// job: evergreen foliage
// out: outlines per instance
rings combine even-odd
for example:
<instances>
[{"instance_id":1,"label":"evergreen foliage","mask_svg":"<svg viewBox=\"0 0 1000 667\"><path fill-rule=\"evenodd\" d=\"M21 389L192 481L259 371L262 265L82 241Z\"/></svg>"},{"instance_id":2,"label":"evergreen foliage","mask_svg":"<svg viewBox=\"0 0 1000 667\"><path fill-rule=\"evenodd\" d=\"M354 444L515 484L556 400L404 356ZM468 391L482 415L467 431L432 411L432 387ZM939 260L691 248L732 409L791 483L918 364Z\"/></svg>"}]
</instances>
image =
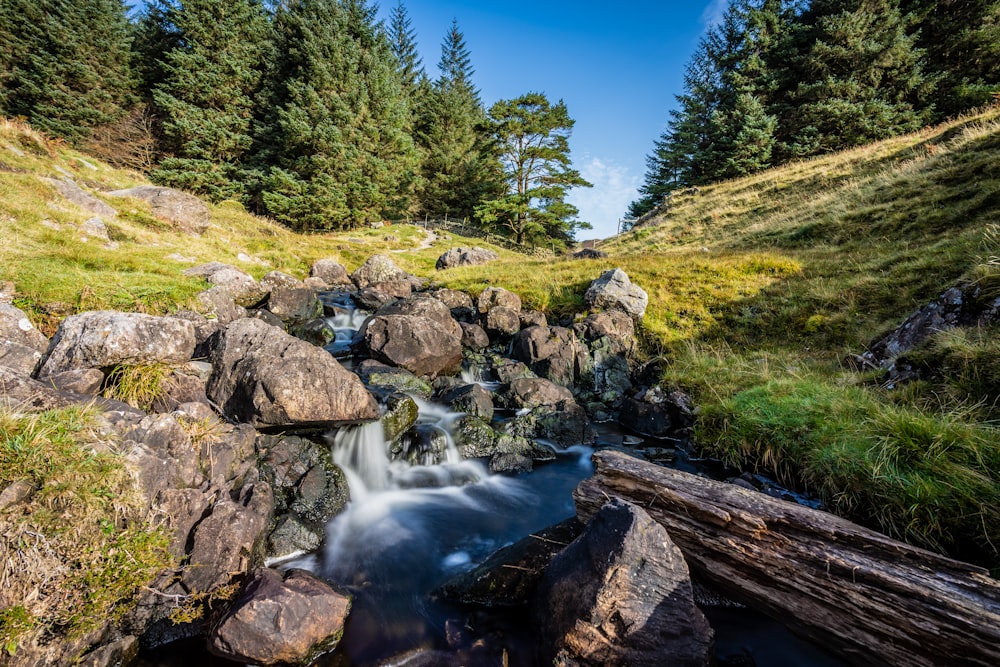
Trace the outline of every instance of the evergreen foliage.
<instances>
[{"instance_id":1,"label":"evergreen foliage","mask_svg":"<svg viewBox=\"0 0 1000 667\"><path fill-rule=\"evenodd\" d=\"M37 129L78 143L87 137L94 128L112 123L124 115L132 101L134 86L130 64L130 44L132 35L126 14L126 8L121 0L3 0L0 7L0 114L23 117Z\"/></svg>"},{"instance_id":2,"label":"evergreen foliage","mask_svg":"<svg viewBox=\"0 0 1000 667\"><path fill-rule=\"evenodd\" d=\"M416 46L416 35L407 11L401 0L391 12L388 32L388 36L391 49L397 60L399 69L403 84L409 91L415 89L420 81L426 77Z\"/></svg>"},{"instance_id":3,"label":"evergreen foliage","mask_svg":"<svg viewBox=\"0 0 1000 667\"><path fill-rule=\"evenodd\" d=\"M920 0L731 0L721 22L709 30L686 66L683 93L648 158L645 180L627 213L638 217L654 208L671 190L750 174L795 159L854 146L910 132L940 116L938 110L953 113L987 101L1000 84L1000 2L940 3Z\"/></svg>"},{"instance_id":4,"label":"evergreen foliage","mask_svg":"<svg viewBox=\"0 0 1000 667\"><path fill-rule=\"evenodd\" d=\"M374 10L362 0L294 0L280 7L276 16L277 61L269 86L269 113L259 132L258 174L260 181L257 200L266 212L295 229L318 230L353 228L365 222L399 214L409 208L417 156L407 130L410 108L389 42L374 20Z\"/></svg>"},{"instance_id":5,"label":"evergreen foliage","mask_svg":"<svg viewBox=\"0 0 1000 667\"><path fill-rule=\"evenodd\" d=\"M476 213L483 222L509 232L518 243L541 243L564 244L572 242L575 229L590 229L589 223L576 220L577 209L564 200L571 187L592 187L571 165L568 141L574 122L562 100L553 105L542 93L529 93L516 99L498 101L488 112L493 134L498 147L507 187L507 195L485 202L476 208Z\"/></svg>"},{"instance_id":6,"label":"evergreen foliage","mask_svg":"<svg viewBox=\"0 0 1000 667\"><path fill-rule=\"evenodd\" d=\"M210 0L184 0L168 7L163 19L177 36L175 45L166 51L160 64L164 78L153 89L153 97L162 125L162 149L168 154L151 176L159 182L205 195L214 200L237 196L241 189L237 179L238 166L251 146L251 127L264 64L269 56L270 24L259 0L232 0L223 4Z\"/></svg>"},{"instance_id":7,"label":"evergreen foliage","mask_svg":"<svg viewBox=\"0 0 1000 667\"><path fill-rule=\"evenodd\" d=\"M426 215L459 218L474 217L474 207L484 200L500 196L503 186L500 165L491 147L486 126L486 115L472 82L471 56L456 22L453 23L442 43L439 66L440 76L433 84L424 85L420 91L414 136L422 153L420 200L420 211Z\"/></svg>"}]
</instances>

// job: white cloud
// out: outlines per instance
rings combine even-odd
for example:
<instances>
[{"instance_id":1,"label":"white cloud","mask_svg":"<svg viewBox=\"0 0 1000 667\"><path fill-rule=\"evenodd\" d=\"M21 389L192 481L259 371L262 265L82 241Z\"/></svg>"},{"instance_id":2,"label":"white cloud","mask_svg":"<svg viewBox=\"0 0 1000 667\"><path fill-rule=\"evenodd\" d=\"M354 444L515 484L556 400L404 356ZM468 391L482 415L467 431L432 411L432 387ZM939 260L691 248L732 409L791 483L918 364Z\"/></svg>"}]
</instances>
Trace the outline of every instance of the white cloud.
<instances>
[{"instance_id":1,"label":"white cloud","mask_svg":"<svg viewBox=\"0 0 1000 667\"><path fill-rule=\"evenodd\" d=\"M579 219L593 224L593 230L582 230L576 233L578 240L593 238L608 238L616 233L619 219L624 216L630 203L637 198L640 176L630 174L626 167L593 156L580 169L582 177L593 184L593 188L573 188L566 199L580 210Z\"/></svg>"},{"instance_id":2,"label":"white cloud","mask_svg":"<svg viewBox=\"0 0 1000 667\"><path fill-rule=\"evenodd\" d=\"M712 0L704 10L701 17L701 21L706 29L721 23L730 0Z\"/></svg>"}]
</instances>

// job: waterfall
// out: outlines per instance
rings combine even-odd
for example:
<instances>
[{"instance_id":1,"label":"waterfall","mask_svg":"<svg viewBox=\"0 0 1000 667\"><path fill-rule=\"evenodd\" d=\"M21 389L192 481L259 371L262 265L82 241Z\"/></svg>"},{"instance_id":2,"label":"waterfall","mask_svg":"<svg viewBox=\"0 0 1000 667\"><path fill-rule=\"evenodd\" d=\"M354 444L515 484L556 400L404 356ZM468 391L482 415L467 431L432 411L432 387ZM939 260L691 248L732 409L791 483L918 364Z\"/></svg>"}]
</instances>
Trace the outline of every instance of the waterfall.
<instances>
[{"instance_id":1,"label":"waterfall","mask_svg":"<svg viewBox=\"0 0 1000 667\"><path fill-rule=\"evenodd\" d=\"M352 498L359 501L371 492L388 488L389 480L390 462L381 422L377 421L370 423L342 428L334 435L332 450L333 461L345 472Z\"/></svg>"}]
</instances>

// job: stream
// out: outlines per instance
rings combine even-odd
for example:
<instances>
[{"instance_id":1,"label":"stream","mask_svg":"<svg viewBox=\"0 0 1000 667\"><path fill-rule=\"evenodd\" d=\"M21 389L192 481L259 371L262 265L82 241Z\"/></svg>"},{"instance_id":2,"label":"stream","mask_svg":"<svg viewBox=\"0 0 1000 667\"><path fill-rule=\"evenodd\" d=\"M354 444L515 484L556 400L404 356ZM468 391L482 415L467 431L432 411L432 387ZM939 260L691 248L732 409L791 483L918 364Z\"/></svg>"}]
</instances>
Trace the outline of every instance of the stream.
<instances>
[{"instance_id":1,"label":"stream","mask_svg":"<svg viewBox=\"0 0 1000 667\"><path fill-rule=\"evenodd\" d=\"M401 656L418 649L457 652L467 649L471 643L501 639L511 665L534 665L533 633L524 611L470 611L436 597L433 592L451 577L475 567L498 549L575 514L571 490L592 473L591 447L554 448L555 459L535 466L533 472L514 475L491 474L481 460L463 460L454 444L452 426L459 415L439 405L418 400L419 422L440 431L448 443L443 456L414 465L389 458L389 445L383 437L380 422L342 429L327 437L336 463L345 471L353 501L327 525L327 540L322 550L275 566L306 568L352 594L354 604L338 649L318 660L317 665L340 667L405 664ZM748 608L710 607L704 610L716 633L716 654L722 664L768 667L835 667L844 664L789 633L780 623ZM598 448L613 447L656 456L683 470L720 478L720 464L692 459L675 443L651 442L623 433L614 425L598 423ZM209 656L201 639L179 642L142 654L136 664L145 667L188 667L193 664L222 666L236 664ZM326 348L341 359L348 353L350 337L363 318L357 312L345 312L329 320L339 336Z\"/></svg>"}]
</instances>

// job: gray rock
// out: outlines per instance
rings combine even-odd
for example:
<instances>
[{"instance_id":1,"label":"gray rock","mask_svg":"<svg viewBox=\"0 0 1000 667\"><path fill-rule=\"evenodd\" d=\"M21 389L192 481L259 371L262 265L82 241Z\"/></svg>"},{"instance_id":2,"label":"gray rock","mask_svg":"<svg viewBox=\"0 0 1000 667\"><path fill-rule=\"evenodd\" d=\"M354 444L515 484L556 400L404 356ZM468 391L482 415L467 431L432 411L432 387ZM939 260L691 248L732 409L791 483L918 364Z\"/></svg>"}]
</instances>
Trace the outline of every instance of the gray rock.
<instances>
[{"instance_id":1,"label":"gray rock","mask_svg":"<svg viewBox=\"0 0 1000 667\"><path fill-rule=\"evenodd\" d=\"M404 280L384 281L373 283L366 288L397 299L403 299L407 298L413 293L414 287L412 280L408 279Z\"/></svg>"},{"instance_id":2,"label":"gray rock","mask_svg":"<svg viewBox=\"0 0 1000 667\"><path fill-rule=\"evenodd\" d=\"M142 412L123 403L117 401L55 389L50 383L32 379L13 369L0 365L0 386L3 390L0 394L0 406L20 412L38 412L78 405L92 404L100 409L118 411L133 414L143 414Z\"/></svg>"},{"instance_id":3,"label":"gray rock","mask_svg":"<svg viewBox=\"0 0 1000 667\"><path fill-rule=\"evenodd\" d=\"M489 347L490 343L489 337L485 330L479 325L460 322L462 337L461 339L463 347L473 350L479 351Z\"/></svg>"},{"instance_id":4,"label":"gray rock","mask_svg":"<svg viewBox=\"0 0 1000 667\"><path fill-rule=\"evenodd\" d=\"M330 259L319 259L312 264L309 275L323 281L327 288L339 285L349 285L353 282L345 267L337 261Z\"/></svg>"},{"instance_id":5,"label":"gray rock","mask_svg":"<svg viewBox=\"0 0 1000 667\"><path fill-rule=\"evenodd\" d=\"M477 308L480 313L487 313L492 309L499 306L509 308L517 313L521 310L521 301L519 296L503 288L489 287L482 290L477 299Z\"/></svg>"},{"instance_id":6,"label":"gray rock","mask_svg":"<svg viewBox=\"0 0 1000 667\"><path fill-rule=\"evenodd\" d=\"M519 313L511 308L503 306L495 306L482 316L481 320L484 328L488 334L503 340L508 339L519 331L521 327L521 323Z\"/></svg>"},{"instance_id":7,"label":"gray rock","mask_svg":"<svg viewBox=\"0 0 1000 667\"><path fill-rule=\"evenodd\" d=\"M625 427L639 434L657 438L672 438L694 425L694 416L690 396L679 390L668 392L659 387L653 387L625 400L621 405L619 421Z\"/></svg>"},{"instance_id":8,"label":"gray rock","mask_svg":"<svg viewBox=\"0 0 1000 667\"><path fill-rule=\"evenodd\" d=\"M85 368L109 368L119 364L184 363L190 360L195 348L195 331L191 322L171 317L158 317L137 313L123 313L111 311L89 311L64 319L52 340L47 356L40 367L38 375L41 379L64 371Z\"/></svg>"},{"instance_id":9,"label":"gray rock","mask_svg":"<svg viewBox=\"0 0 1000 667\"><path fill-rule=\"evenodd\" d=\"M519 314L520 322L520 328L526 328L533 326L545 327L548 325L546 315L539 311L523 311Z\"/></svg>"},{"instance_id":10,"label":"gray rock","mask_svg":"<svg viewBox=\"0 0 1000 667\"><path fill-rule=\"evenodd\" d=\"M210 215L208 207L198 198L182 191L170 188L153 186L139 186L128 189L113 191L105 194L116 197L130 197L144 200L150 204L152 214L157 218L169 223L184 233L200 235L207 229L210 223Z\"/></svg>"},{"instance_id":11,"label":"gray rock","mask_svg":"<svg viewBox=\"0 0 1000 667\"><path fill-rule=\"evenodd\" d=\"M443 331L460 340L462 336L462 330L458 322L453 319L449 307L441 301L433 297L422 295L417 295L399 301L395 301L382 307L375 314L380 316L401 315L423 317L431 320L439 325Z\"/></svg>"},{"instance_id":12,"label":"gray rock","mask_svg":"<svg viewBox=\"0 0 1000 667\"><path fill-rule=\"evenodd\" d=\"M480 418L487 422L492 420L494 412L492 394L478 384L469 384L450 390L441 396L440 401L450 408L453 412L460 412Z\"/></svg>"},{"instance_id":13,"label":"gray rock","mask_svg":"<svg viewBox=\"0 0 1000 667\"><path fill-rule=\"evenodd\" d=\"M401 393L392 393L385 400L386 408L381 418L383 437L388 442L394 442L415 425L419 415L419 409L415 401L408 395Z\"/></svg>"},{"instance_id":14,"label":"gray rock","mask_svg":"<svg viewBox=\"0 0 1000 667\"><path fill-rule=\"evenodd\" d=\"M97 216L93 216L82 223L80 229L86 236L96 238L105 241L110 241L110 239L107 227L103 219Z\"/></svg>"},{"instance_id":15,"label":"gray rock","mask_svg":"<svg viewBox=\"0 0 1000 667\"><path fill-rule=\"evenodd\" d=\"M323 304L314 290L302 287L297 288L277 287L270 292L267 303L267 309L272 313L285 322L302 322L318 318L323 315Z\"/></svg>"},{"instance_id":16,"label":"gray rock","mask_svg":"<svg viewBox=\"0 0 1000 667\"><path fill-rule=\"evenodd\" d=\"M386 294L373 287L368 287L359 291L355 298L356 303L362 308L368 311L374 312L386 305L395 301L399 298L390 294ZM405 296L409 296L410 292L407 292Z\"/></svg>"},{"instance_id":17,"label":"gray rock","mask_svg":"<svg viewBox=\"0 0 1000 667\"><path fill-rule=\"evenodd\" d=\"M229 417L238 421L253 424L257 429L279 427L318 428L378 419L380 412L377 404L355 375L346 370L326 351L295 338L258 320L248 318L234 322L221 332L218 343L211 357L213 372L207 387L208 396Z\"/></svg>"},{"instance_id":18,"label":"gray rock","mask_svg":"<svg viewBox=\"0 0 1000 667\"><path fill-rule=\"evenodd\" d=\"M85 395L97 395L100 391L105 379L104 373L98 369L92 368L78 369L53 374L47 377L46 381L59 390L67 391Z\"/></svg>"},{"instance_id":19,"label":"gray rock","mask_svg":"<svg viewBox=\"0 0 1000 667\"><path fill-rule=\"evenodd\" d=\"M272 271L261 277L260 283L264 288L272 292L276 288L296 289L305 287L303 282L292 276L279 271Z\"/></svg>"},{"instance_id":20,"label":"gray rock","mask_svg":"<svg viewBox=\"0 0 1000 667\"><path fill-rule=\"evenodd\" d=\"M460 574L442 585L438 593L444 597L461 603L491 607L521 606L529 602L546 568L554 557L580 535L584 527L575 516L562 522L535 532L515 543L501 548L473 570Z\"/></svg>"},{"instance_id":21,"label":"gray rock","mask_svg":"<svg viewBox=\"0 0 1000 667\"><path fill-rule=\"evenodd\" d=\"M244 307L237 305L233 296L228 290L219 286L197 293L196 298L204 316L211 317L213 330L218 330L219 325L224 326L236 320L247 317L247 311ZM205 337L199 336L199 341L203 341Z\"/></svg>"},{"instance_id":22,"label":"gray rock","mask_svg":"<svg viewBox=\"0 0 1000 667\"><path fill-rule=\"evenodd\" d=\"M248 308L260 304L268 295L268 289L246 273L233 267L228 267L214 272L206 278L209 283L222 289L229 293L237 305Z\"/></svg>"},{"instance_id":23,"label":"gray rock","mask_svg":"<svg viewBox=\"0 0 1000 667\"><path fill-rule=\"evenodd\" d=\"M593 444L596 439L596 434L585 410L573 400L565 400L552 405L544 405L533 408L526 414L522 414L503 424L502 429L508 434L532 441L541 439L551 441L565 447L581 444L588 445ZM551 449L533 455L537 459L552 459Z\"/></svg>"},{"instance_id":24,"label":"gray rock","mask_svg":"<svg viewBox=\"0 0 1000 667\"><path fill-rule=\"evenodd\" d=\"M588 376L592 363L586 348L571 330L561 327L536 327L532 326L519 332L513 339L513 357L528 365L533 372L564 386L572 387Z\"/></svg>"},{"instance_id":25,"label":"gray rock","mask_svg":"<svg viewBox=\"0 0 1000 667\"><path fill-rule=\"evenodd\" d=\"M396 265L388 255L377 254L368 258L365 263L351 274L351 279L360 290L378 283L409 281L410 276Z\"/></svg>"},{"instance_id":26,"label":"gray rock","mask_svg":"<svg viewBox=\"0 0 1000 667\"><path fill-rule=\"evenodd\" d=\"M361 332L365 346L373 358L405 369L419 376L434 376L454 373L459 369L462 359L461 338L443 329L439 323L426 317L407 315L385 315L374 317L368 321Z\"/></svg>"},{"instance_id":27,"label":"gray rock","mask_svg":"<svg viewBox=\"0 0 1000 667\"><path fill-rule=\"evenodd\" d=\"M0 339L15 343L43 354L48 348L49 340L33 325L28 317L23 311L9 303L0 301Z\"/></svg>"},{"instance_id":28,"label":"gray rock","mask_svg":"<svg viewBox=\"0 0 1000 667\"><path fill-rule=\"evenodd\" d=\"M272 569L257 570L232 609L210 634L208 646L213 654L238 662L265 665L307 665L323 654L335 648L342 635L351 604L350 598L334 590L330 585L302 570L291 570L281 573Z\"/></svg>"},{"instance_id":29,"label":"gray rock","mask_svg":"<svg viewBox=\"0 0 1000 667\"><path fill-rule=\"evenodd\" d=\"M531 409L541 406L553 406L566 401L573 401L573 395L569 389L542 378L522 378L513 380L498 392L497 399L503 406L512 409Z\"/></svg>"},{"instance_id":30,"label":"gray rock","mask_svg":"<svg viewBox=\"0 0 1000 667\"><path fill-rule=\"evenodd\" d=\"M584 295L584 303L587 308L593 310L610 310L617 309L623 311L635 320L641 320L648 304L648 295L643 289L631 282L627 274L619 268L603 272L599 278L591 283Z\"/></svg>"},{"instance_id":31,"label":"gray rock","mask_svg":"<svg viewBox=\"0 0 1000 667\"><path fill-rule=\"evenodd\" d=\"M386 365L375 360L369 359L359 364L355 370L366 386L384 393L395 391L418 396L425 399L429 399L434 391L431 384L405 369Z\"/></svg>"},{"instance_id":32,"label":"gray rock","mask_svg":"<svg viewBox=\"0 0 1000 667\"><path fill-rule=\"evenodd\" d=\"M262 562L265 531L270 522L273 509L273 499L270 486L265 482L259 482L245 489L238 502L226 497L216 502L209 515L200 522L194 530L189 562L179 581L192 593L213 591L232 582L234 578L249 571Z\"/></svg>"},{"instance_id":33,"label":"gray rock","mask_svg":"<svg viewBox=\"0 0 1000 667\"><path fill-rule=\"evenodd\" d=\"M75 664L81 667L126 667L134 662L138 656L140 646L138 638L130 635L95 649L82 656Z\"/></svg>"},{"instance_id":34,"label":"gray rock","mask_svg":"<svg viewBox=\"0 0 1000 667\"><path fill-rule=\"evenodd\" d=\"M535 592L532 617L539 629L539 663L588 666L659 667L666 664L687 667L707 667L712 657L713 631L694 601L689 573L681 552L671 541L664 528L652 520L643 509L616 499L597 512L582 534L552 560Z\"/></svg>"},{"instance_id":35,"label":"gray rock","mask_svg":"<svg viewBox=\"0 0 1000 667\"><path fill-rule=\"evenodd\" d=\"M635 324L631 317L621 310L610 310L591 314L581 322L574 324L571 328L581 338L587 341L592 341L602 337L609 336L621 340L626 347L630 349L635 348Z\"/></svg>"},{"instance_id":36,"label":"gray rock","mask_svg":"<svg viewBox=\"0 0 1000 667\"><path fill-rule=\"evenodd\" d=\"M499 256L496 252L479 247L468 248L466 247L456 247L450 249L440 256L436 263L436 269L442 270L459 266L476 265L481 265L496 260Z\"/></svg>"},{"instance_id":37,"label":"gray rock","mask_svg":"<svg viewBox=\"0 0 1000 667\"><path fill-rule=\"evenodd\" d=\"M430 295L442 302L454 311L456 309L474 309L474 304L472 298L466 293L456 290L444 288L432 291Z\"/></svg>"},{"instance_id":38,"label":"gray rock","mask_svg":"<svg viewBox=\"0 0 1000 667\"><path fill-rule=\"evenodd\" d=\"M33 375L43 355L35 349L9 340L0 339L0 365L10 369L26 377Z\"/></svg>"},{"instance_id":39,"label":"gray rock","mask_svg":"<svg viewBox=\"0 0 1000 667\"><path fill-rule=\"evenodd\" d=\"M65 177L61 179L47 178L42 179L55 187L60 195L73 204L93 214L110 218L117 215L117 210L92 194L85 191L70 178Z\"/></svg>"},{"instance_id":40,"label":"gray rock","mask_svg":"<svg viewBox=\"0 0 1000 667\"><path fill-rule=\"evenodd\" d=\"M608 253L604 251L598 250L591 248L584 248L570 255L574 259L602 259L608 257Z\"/></svg>"}]
</instances>

